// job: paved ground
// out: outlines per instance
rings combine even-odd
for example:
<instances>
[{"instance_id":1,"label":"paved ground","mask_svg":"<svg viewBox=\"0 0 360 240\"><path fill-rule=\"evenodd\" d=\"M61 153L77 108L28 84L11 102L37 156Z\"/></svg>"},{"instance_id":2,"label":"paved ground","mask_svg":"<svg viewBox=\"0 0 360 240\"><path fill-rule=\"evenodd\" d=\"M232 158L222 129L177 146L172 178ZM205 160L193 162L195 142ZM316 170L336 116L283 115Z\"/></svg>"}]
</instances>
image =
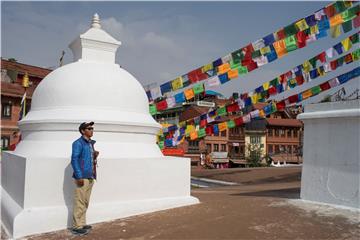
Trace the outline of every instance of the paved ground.
<instances>
[{"instance_id":1,"label":"paved ground","mask_svg":"<svg viewBox=\"0 0 360 240\"><path fill-rule=\"evenodd\" d=\"M158 212L94 225L91 233L84 237L74 237L66 230L27 238L33 240L70 239L97 239L101 240L124 239L140 240L145 239L260 239L359 239L360 233L360 221L359 212L352 212L348 210L337 210L332 208L305 203L298 200L300 191L301 168L297 167L286 168L234 169L212 170L199 170L193 169L192 174L194 176L236 182L240 185L205 189L197 188L192 190L192 195L198 197L202 203L196 205Z\"/></svg>"}]
</instances>

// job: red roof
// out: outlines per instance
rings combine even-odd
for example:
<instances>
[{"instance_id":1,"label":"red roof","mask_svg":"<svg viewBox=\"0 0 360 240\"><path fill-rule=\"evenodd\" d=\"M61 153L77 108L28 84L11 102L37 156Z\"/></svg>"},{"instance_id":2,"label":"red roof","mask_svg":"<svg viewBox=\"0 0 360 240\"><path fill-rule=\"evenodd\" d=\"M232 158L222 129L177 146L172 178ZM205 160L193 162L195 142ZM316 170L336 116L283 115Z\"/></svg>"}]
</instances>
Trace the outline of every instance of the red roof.
<instances>
[{"instance_id":1,"label":"red roof","mask_svg":"<svg viewBox=\"0 0 360 240\"><path fill-rule=\"evenodd\" d=\"M298 127L302 127L303 125L303 124L300 120L294 119L290 119L272 118L266 118L266 119L268 125L277 126L283 126Z\"/></svg>"},{"instance_id":2,"label":"red roof","mask_svg":"<svg viewBox=\"0 0 360 240\"><path fill-rule=\"evenodd\" d=\"M20 73L24 73L27 72L29 76L35 76L41 78L43 78L53 70L45 68L29 65L25 64L16 62L9 61L4 59L1 59L1 68L3 69L12 70L16 70Z\"/></svg>"},{"instance_id":3,"label":"red roof","mask_svg":"<svg viewBox=\"0 0 360 240\"><path fill-rule=\"evenodd\" d=\"M187 109L180 113L179 118L179 120L180 122L197 117L203 114L208 112L210 108L206 107L202 107L194 105L187 108Z\"/></svg>"}]
</instances>

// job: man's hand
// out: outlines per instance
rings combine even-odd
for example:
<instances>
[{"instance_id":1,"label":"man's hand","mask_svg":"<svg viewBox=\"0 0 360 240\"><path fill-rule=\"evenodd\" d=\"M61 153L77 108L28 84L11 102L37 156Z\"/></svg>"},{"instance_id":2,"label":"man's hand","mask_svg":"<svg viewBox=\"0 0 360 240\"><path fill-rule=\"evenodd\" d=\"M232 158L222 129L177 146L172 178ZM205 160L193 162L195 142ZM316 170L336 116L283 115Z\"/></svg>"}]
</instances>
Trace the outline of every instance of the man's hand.
<instances>
[{"instance_id":1,"label":"man's hand","mask_svg":"<svg viewBox=\"0 0 360 240\"><path fill-rule=\"evenodd\" d=\"M84 180L82 179L76 179L75 181L78 187L82 187L84 184Z\"/></svg>"},{"instance_id":2,"label":"man's hand","mask_svg":"<svg viewBox=\"0 0 360 240\"><path fill-rule=\"evenodd\" d=\"M97 158L99 154L99 151L94 150L96 151L93 152L94 156L94 159L98 159Z\"/></svg>"}]
</instances>

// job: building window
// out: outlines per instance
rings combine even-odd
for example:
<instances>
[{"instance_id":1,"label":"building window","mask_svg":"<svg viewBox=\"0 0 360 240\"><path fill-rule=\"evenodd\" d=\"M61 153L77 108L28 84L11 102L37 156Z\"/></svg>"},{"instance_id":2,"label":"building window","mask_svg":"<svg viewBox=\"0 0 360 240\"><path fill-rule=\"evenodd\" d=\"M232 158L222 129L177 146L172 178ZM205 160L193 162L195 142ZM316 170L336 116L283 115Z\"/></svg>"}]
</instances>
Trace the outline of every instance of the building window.
<instances>
[{"instance_id":1,"label":"building window","mask_svg":"<svg viewBox=\"0 0 360 240\"><path fill-rule=\"evenodd\" d=\"M275 145L275 152L276 154L280 153L279 145Z\"/></svg>"},{"instance_id":2,"label":"building window","mask_svg":"<svg viewBox=\"0 0 360 240\"><path fill-rule=\"evenodd\" d=\"M275 131L275 136L278 137L279 137L279 129L276 128Z\"/></svg>"},{"instance_id":3,"label":"building window","mask_svg":"<svg viewBox=\"0 0 360 240\"><path fill-rule=\"evenodd\" d=\"M259 136L250 136L250 143L253 144L260 144L261 142L261 137Z\"/></svg>"},{"instance_id":4,"label":"building window","mask_svg":"<svg viewBox=\"0 0 360 240\"><path fill-rule=\"evenodd\" d=\"M293 153L296 154L298 153L298 146L297 145L293 145Z\"/></svg>"},{"instance_id":5,"label":"building window","mask_svg":"<svg viewBox=\"0 0 360 240\"><path fill-rule=\"evenodd\" d=\"M235 154L239 154L240 153L240 149L239 146L235 146L234 148Z\"/></svg>"},{"instance_id":6,"label":"building window","mask_svg":"<svg viewBox=\"0 0 360 240\"><path fill-rule=\"evenodd\" d=\"M3 150L7 150L9 146L10 140L10 136L2 136L1 139L1 147Z\"/></svg>"},{"instance_id":7,"label":"building window","mask_svg":"<svg viewBox=\"0 0 360 240\"><path fill-rule=\"evenodd\" d=\"M292 130L290 129L288 129L287 132L287 137L290 138L292 137L292 133L291 135Z\"/></svg>"},{"instance_id":8,"label":"building window","mask_svg":"<svg viewBox=\"0 0 360 240\"><path fill-rule=\"evenodd\" d=\"M269 155L271 153L273 153L273 145L268 145L268 151Z\"/></svg>"},{"instance_id":9,"label":"building window","mask_svg":"<svg viewBox=\"0 0 360 240\"><path fill-rule=\"evenodd\" d=\"M293 135L294 138L298 137L298 130L296 129L294 129L293 134Z\"/></svg>"},{"instance_id":10,"label":"building window","mask_svg":"<svg viewBox=\"0 0 360 240\"><path fill-rule=\"evenodd\" d=\"M281 145L280 147L280 151L283 152L287 151L286 150L286 146L285 145Z\"/></svg>"},{"instance_id":11,"label":"building window","mask_svg":"<svg viewBox=\"0 0 360 240\"><path fill-rule=\"evenodd\" d=\"M219 152L219 144L214 144L214 152Z\"/></svg>"},{"instance_id":12,"label":"building window","mask_svg":"<svg viewBox=\"0 0 360 240\"><path fill-rule=\"evenodd\" d=\"M11 118L12 110L12 104L10 103L2 103L2 118Z\"/></svg>"},{"instance_id":13,"label":"building window","mask_svg":"<svg viewBox=\"0 0 360 240\"><path fill-rule=\"evenodd\" d=\"M206 144L206 147L207 153L211 153L212 151L211 144Z\"/></svg>"},{"instance_id":14,"label":"building window","mask_svg":"<svg viewBox=\"0 0 360 240\"><path fill-rule=\"evenodd\" d=\"M226 137L227 131L225 130L221 132L221 136L223 137Z\"/></svg>"},{"instance_id":15,"label":"building window","mask_svg":"<svg viewBox=\"0 0 360 240\"><path fill-rule=\"evenodd\" d=\"M271 129L266 130L268 131L268 136L271 137L273 136L273 129L269 128Z\"/></svg>"},{"instance_id":16,"label":"building window","mask_svg":"<svg viewBox=\"0 0 360 240\"><path fill-rule=\"evenodd\" d=\"M226 152L226 144L221 144L221 152Z\"/></svg>"},{"instance_id":17,"label":"building window","mask_svg":"<svg viewBox=\"0 0 360 240\"><path fill-rule=\"evenodd\" d=\"M196 141L189 141L188 144L188 151L191 152L198 152L199 150L199 142L198 140Z\"/></svg>"},{"instance_id":18,"label":"building window","mask_svg":"<svg viewBox=\"0 0 360 240\"><path fill-rule=\"evenodd\" d=\"M292 154L292 147L293 146L289 145L287 147L287 153Z\"/></svg>"},{"instance_id":19,"label":"building window","mask_svg":"<svg viewBox=\"0 0 360 240\"><path fill-rule=\"evenodd\" d=\"M285 130L284 129L280 129L280 135L281 137L285 137Z\"/></svg>"},{"instance_id":20,"label":"building window","mask_svg":"<svg viewBox=\"0 0 360 240\"><path fill-rule=\"evenodd\" d=\"M244 154L244 146L240 146L240 154Z\"/></svg>"}]
</instances>

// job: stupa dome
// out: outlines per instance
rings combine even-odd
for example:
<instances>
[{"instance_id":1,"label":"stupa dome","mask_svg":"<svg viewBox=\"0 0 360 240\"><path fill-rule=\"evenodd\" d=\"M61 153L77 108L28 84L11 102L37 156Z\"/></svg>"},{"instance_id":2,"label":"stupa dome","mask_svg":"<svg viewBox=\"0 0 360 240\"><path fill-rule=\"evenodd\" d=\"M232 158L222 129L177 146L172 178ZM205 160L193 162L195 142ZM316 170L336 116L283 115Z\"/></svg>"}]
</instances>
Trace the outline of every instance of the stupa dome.
<instances>
[{"instance_id":1,"label":"stupa dome","mask_svg":"<svg viewBox=\"0 0 360 240\"><path fill-rule=\"evenodd\" d=\"M142 86L132 75L115 63L115 54L117 49L121 43L113 38L101 28L99 17L95 13L91 27L88 31L82 34L69 45L74 55L74 62L58 68L43 79L36 89L33 95L31 110L27 115L20 123L49 122L59 121L62 122L69 122L94 121L97 123L104 123L147 126L154 127L158 129L160 125L153 119L149 113L147 96Z\"/></svg>"}]
</instances>

